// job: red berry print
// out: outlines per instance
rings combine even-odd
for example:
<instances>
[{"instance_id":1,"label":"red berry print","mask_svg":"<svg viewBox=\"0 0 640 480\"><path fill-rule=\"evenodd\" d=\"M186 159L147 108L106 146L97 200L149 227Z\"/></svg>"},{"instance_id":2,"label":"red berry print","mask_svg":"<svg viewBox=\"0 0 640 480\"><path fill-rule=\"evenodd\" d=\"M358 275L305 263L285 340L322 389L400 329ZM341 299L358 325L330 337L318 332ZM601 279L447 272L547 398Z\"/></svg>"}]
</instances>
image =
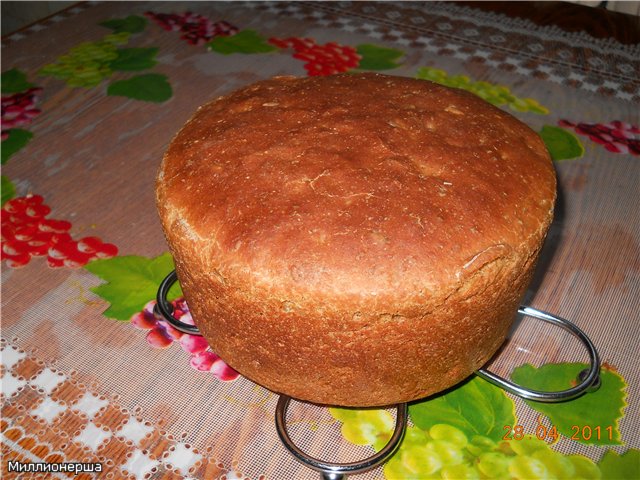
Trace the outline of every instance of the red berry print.
<instances>
[{"instance_id":1,"label":"red berry print","mask_svg":"<svg viewBox=\"0 0 640 480\"><path fill-rule=\"evenodd\" d=\"M36 104L42 91L41 88L35 87L23 92L1 97L1 102L2 140L6 139L9 133L8 130L29 125L35 117L41 113L40 109L36 108Z\"/></svg>"},{"instance_id":2,"label":"red berry print","mask_svg":"<svg viewBox=\"0 0 640 480\"><path fill-rule=\"evenodd\" d=\"M562 127L571 128L577 133L581 135L588 136L591 140L604 146L609 152L627 154L640 155L640 127L617 120L604 124L574 123L568 120L561 120L557 123Z\"/></svg>"},{"instance_id":3,"label":"red berry print","mask_svg":"<svg viewBox=\"0 0 640 480\"><path fill-rule=\"evenodd\" d=\"M32 257L46 257L48 265L53 268L67 267L72 268L79 268L85 265L90 261L99 258L109 258L117 255L118 250L115 245L104 243L97 237L86 237L76 241L70 236L71 223L66 221L46 218L52 209L45 204L42 195L28 195L27 196L14 198L5 203L1 211L1 249L2 260L6 260L7 267L16 268L29 264Z\"/></svg>"},{"instance_id":4,"label":"red berry print","mask_svg":"<svg viewBox=\"0 0 640 480\"><path fill-rule=\"evenodd\" d=\"M146 339L151 348L166 349L175 342L179 343L184 351L190 354L190 364L195 370L210 372L221 381L231 381L237 379L240 375L211 350L203 337L183 333L177 330L162 318L157 318L154 312L155 300L147 303L142 311L133 315L130 321L133 326L139 329L148 331ZM186 302L182 297L171 302L174 310L173 314L175 318L190 325L194 324Z\"/></svg>"},{"instance_id":5,"label":"red berry print","mask_svg":"<svg viewBox=\"0 0 640 480\"><path fill-rule=\"evenodd\" d=\"M162 13L146 12L145 16L156 22L160 26L168 31L178 31L182 32L181 38L193 45L201 45L218 36L229 36L238 33L239 29L229 23L224 21L214 22L202 15L189 12L181 14L166 14Z\"/></svg>"},{"instance_id":6,"label":"red berry print","mask_svg":"<svg viewBox=\"0 0 640 480\"><path fill-rule=\"evenodd\" d=\"M330 42L323 45L318 45L312 38L301 38L292 37L283 39L275 38L269 39L269 43L281 49L290 48L294 50L293 58L301 60L305 62L304 67L310 76L325 76L345 72L358 66L361 59L355 48L338 44L334 42Z\"/></svg>"},{"instance_id":7,"label":"red berry print","mask_svg":"<svg viewBox=\"0 0 640 480\"><path fill-rule=\"evenodd\" d=\"M213 352L208 350L192 356L190 363L192 367L198 370L211 372L217 379L224 381L232 381L238 378L239 374L229 366Z\"/></svg>"}]
</instances>

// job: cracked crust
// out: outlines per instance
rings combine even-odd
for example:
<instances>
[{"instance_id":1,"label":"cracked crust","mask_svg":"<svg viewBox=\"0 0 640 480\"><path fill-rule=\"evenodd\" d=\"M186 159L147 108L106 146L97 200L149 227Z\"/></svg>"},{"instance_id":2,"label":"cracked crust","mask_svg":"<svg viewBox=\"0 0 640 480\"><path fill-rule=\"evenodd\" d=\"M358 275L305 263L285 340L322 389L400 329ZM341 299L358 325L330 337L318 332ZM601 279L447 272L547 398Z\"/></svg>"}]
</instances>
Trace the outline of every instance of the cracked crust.
<instances>
[{"instance_id":1,"label":"cracked crust","mask_svg":"<svg viewBox=\"0 0 640 480\"><path fill-rule=\"evenodd\" d=\"M421 398L456 384L488 360L504 340L531 275L552 217L555 194L555 174L548 154L540 138L520 121L470 94L424 81L373 74L352 74L310 78L279 77L252 85L203 106L175 137L164 158L157 181L158 209L183 289L195 321L215 351L242 374L272 390L315 403L357 406L386 405Z\"/></svg>"}]
</instances>

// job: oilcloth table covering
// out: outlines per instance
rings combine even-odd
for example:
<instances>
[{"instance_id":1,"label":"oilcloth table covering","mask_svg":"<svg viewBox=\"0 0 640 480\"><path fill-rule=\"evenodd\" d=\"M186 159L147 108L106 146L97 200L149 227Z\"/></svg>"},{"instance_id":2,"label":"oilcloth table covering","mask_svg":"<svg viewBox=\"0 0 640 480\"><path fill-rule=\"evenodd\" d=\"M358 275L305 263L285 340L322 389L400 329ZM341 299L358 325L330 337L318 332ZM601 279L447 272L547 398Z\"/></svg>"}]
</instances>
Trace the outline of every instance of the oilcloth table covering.
<instances>
[{"instance_id":1,"label":"oilcloth table covering","mask_svg":"<svg viewBox=\"0 0 640 480\"><path fill-rule=\"evenodd\" d=\"M323 75L362 70L419 78L469 90L519 118L541 134L553 157L560 185L556 215L525 303L574 321L597 345L603 361L600 390L559 406L524 402L476 377L441 395L410 405L410 423L402 448L388 464L353 478L638 478L640 474L640 373L638 357L640 278L639 154L640 46L619 44L449 3L355 2L85 2L2 40L2 478L136 478L307 479L319 476L294 460L278 440L274 426L276 395L240 376L198 338L182 334L153 316L154 291L172 267L154 205L154 177L168 142L200 104L249 83L277 75ZM287 419L292 436L307 453L332 461L352 461L371 455L389 437L394 411L328 409L295 402ZM547 389L565 389L585 366L584 349L566 333L523 317L509 342L489 367L525 385ZM190 321L188 306L175 290L172 295L177 317ZM46 473L27 473L38 464L48 465ZM73 463L86 471L65 471Z\"/></svg>"}]
</instances>

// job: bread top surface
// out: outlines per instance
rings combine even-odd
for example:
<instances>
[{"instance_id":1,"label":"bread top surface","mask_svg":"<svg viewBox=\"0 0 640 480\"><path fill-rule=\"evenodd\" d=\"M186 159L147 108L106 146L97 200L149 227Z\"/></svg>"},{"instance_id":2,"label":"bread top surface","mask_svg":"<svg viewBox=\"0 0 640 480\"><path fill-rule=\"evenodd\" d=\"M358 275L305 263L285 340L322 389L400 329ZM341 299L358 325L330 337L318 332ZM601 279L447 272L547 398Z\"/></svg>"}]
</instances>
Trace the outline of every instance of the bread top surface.
<instances>
[{"instance_id":1,"label":"bread top surface","mask_svg":"<svg viewBox=\"0 0 640 480\"><path fill-rule=\"evenodd\" d=\"M331 298L354 296L362 298L405 298L458 289L477 269L496 258L528 254L527 249L538 248L551 221L556 188L553 164L539 136L517 119L469 93L422 80L373 74L349 74L324 77L278 77L252 85L203 105L174 138L164 158L157 181L158 207L170 242L196 242L198 254L223 278L235 279L284 297Z\"/></svg>"}]
</instances>

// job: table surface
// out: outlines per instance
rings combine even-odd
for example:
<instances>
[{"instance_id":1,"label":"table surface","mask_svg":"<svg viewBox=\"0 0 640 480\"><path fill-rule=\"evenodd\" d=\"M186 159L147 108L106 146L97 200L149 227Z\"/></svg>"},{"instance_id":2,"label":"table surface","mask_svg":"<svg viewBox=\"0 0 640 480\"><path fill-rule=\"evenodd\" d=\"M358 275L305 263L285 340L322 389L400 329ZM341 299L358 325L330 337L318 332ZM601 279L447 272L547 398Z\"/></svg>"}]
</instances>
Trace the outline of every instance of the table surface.
<instances>
[{"instance_id":1,"label":"table surface","mask_svg":"<svg viewBox=\"0 0 640 480\"><path fill-rule=\"evenodd\" d=\"M173 269L154 206L154 176L169 140L201 103L241 86L276 75L308 75L309 52L298 51L272 39L307 38L297 49L309 49L327 73L348 69L334 54L337 48L357 56L360 69L424 79L470 90L522 120L542 135L554 159L559 181L557 210L536 274L523 302L572 320L594 340L603 361L600 389L564 404L548 405L524 401L475 378L447 392L411 405L409 431L398 454L386 465L353 478L460 478L470 472L481 478L518 475L523 461L550 474L550 455L569 477L636 478L640 475L640 371L637 352L640 298L640 126L640 45L587 35L456 3L314 2L105 2L80 5L3 39L2 112L2 477L22 478L16 470L44 461L54 479L69 476L57 462L84 462L96 471L79 474L77 478L208 478L295 479L317 478L318 474L297 463L279 442L274 425L276 395L240 376L195 337L180 334L152 316L157 285ZM330 410L296 401L287 417L294 440L312 455L344 462L370 456L389 434L394 410ZM536 388L567 388L588 358L579 344L562 331L519 317L509 342L489 366L499 373ZM502 459L502 465L479 462L488 451ZM188 305L175 301L188 317Z\"/></svg>"},{"instance_id":2,"label":"table surface","mask_svg":"<svg viewBox=\"0 0 640 480\"><path fill-rule=\"evenodd\" d=\"M506 15L512 17L526 19L539 26L555 26L567 32L585 32L594 38L605 39L611 38L623 44L640 44L640 16L628 14L598 6L598 7L571 2L550 0L552 1L520 1L516 2L494 1L462 1L457 3L473 8Z\"/></svg>"}]
</instances>

